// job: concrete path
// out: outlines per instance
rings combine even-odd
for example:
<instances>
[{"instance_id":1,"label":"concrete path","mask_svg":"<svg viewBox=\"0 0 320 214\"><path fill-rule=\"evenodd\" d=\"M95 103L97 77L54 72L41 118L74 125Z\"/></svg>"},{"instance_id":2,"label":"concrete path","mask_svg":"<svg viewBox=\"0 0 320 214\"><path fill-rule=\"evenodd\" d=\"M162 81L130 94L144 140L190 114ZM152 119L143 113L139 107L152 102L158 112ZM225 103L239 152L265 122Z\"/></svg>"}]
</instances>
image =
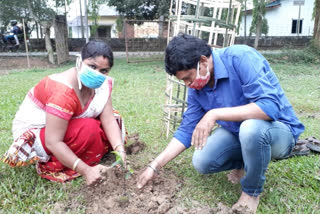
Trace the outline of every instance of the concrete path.
<instances>
[{"instance_id":1,"label":"concrete path","mask_svg":"<svg viewBox=\"0 0 320 214\"><path fill-rule=\"evenodd\" d=\"M129 55L131 57L135 56L138 57L147 57L151 55L160 55L165 53L163 52L130 52ZM26 56L26 53L20 52L0 52L0 57L15 57L13 56L21 57ZM283 52L280 50L260 50L258 51L262 54L280 54ZM30 52L29 55L30 56L36 57L37 56L46 56L48 55L47 52ZM113 52L115 58L126 58L126 52ZM78 52L69 52L70 56L76 56L77 54L81 54Z\"/></svg>"},{"instance_id":2,"label":"concrete path","mask_svg":"<svg viewBox=\"0 0 320 214\"><path fill-rule=\"evenodd\" d=\"M128 54L131 58L132 56L141 57L146 57L152 55L159 55L164 53L162 52L132 52ZM14 56L21 57L25 57L27 56L26 53L22 52L0 52L0 57L16 57ZM46 56L48 55L47 52L30 52L29 55L30 56L36 57L37 56ZM125 58L126 56L126 52L113 52L115 58ZM69 52L70 57L71 56L76 56L77 54L81 54L78 52Z\"/></svg>"}]
</instances>

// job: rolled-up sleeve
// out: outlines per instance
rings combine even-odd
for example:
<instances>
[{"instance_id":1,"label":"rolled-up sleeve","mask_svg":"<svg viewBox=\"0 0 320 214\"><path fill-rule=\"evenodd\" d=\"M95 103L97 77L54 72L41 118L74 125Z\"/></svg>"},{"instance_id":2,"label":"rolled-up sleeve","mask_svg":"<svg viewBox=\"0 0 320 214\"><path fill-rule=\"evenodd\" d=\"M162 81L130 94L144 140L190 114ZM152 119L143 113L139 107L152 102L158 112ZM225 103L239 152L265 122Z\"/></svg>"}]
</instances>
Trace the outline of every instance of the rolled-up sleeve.
<instances>
[{"instance_id":1,"label":"rolled-up sleeve","mask_svg":"<svg viewBox=\"0 0 320 214\"><path fill-rule=\"evenodd\" d=\"M242 56L242 58L240 61L239 66L237 66L238 73L242 82L242 89L245 97L251 102L253 102L258 105L265 114L269 116L272 120L276 120L279 118L280 112L283 107L281 100L283 93L280 89L280 85L278 80L265 58L260 54L255 51L253 52L248 52Z\"/></svg>"},{"instance_id":2,"label":"rolled-up sleeve","mask_svg":"<svg viewBox=\"0 0 320 214\"><path fill-rule=\"evenodd\" d=\"M183 115L183 118L181 124L177 130L175 132L173 136L174 137L178 140L188 149L191 145L191 140L194 129L197 124L203 116L205 113L204 111L195 98L194 92L195 93L197 93L193 90L189 89L188 94L188 107L186 111Z\"/></svg>"}]
</instances>

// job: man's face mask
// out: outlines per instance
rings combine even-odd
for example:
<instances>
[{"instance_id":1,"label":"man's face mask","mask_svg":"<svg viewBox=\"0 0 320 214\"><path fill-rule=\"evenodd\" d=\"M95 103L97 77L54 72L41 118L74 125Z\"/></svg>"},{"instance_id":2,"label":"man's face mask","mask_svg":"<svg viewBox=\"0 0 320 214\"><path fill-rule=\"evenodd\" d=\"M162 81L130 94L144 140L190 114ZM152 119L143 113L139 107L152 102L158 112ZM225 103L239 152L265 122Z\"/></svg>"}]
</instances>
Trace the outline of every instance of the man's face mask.
<instances>
[{"instance_id":1,"label":"man's face mask","mask_svg":"<svg viewBox=\"0 0 320 214\"><path fill-rule=\"evenodd\" d=\"M81 66L79 73L78 72L79 80L82 82L80 83L79 83L79 89L81 89L81 88L80 84L84 84L86 87L95 89L101 87L106 78L106 76L99 72L91 68L84 63L82 61Z\"/></svg>"},{"instance_id":2,"label":"man's face mask","mask_svg":"<svg viewBox=\"0 0 320 214\"><path fill-rule=\"evenodd\" d=\"M198 61L197 68L197 74L196 78L188 87L198 90L200 90L206 86L210 79L210 74L208 65L207 67L207 72L205 76L200 76L199 71L199 63Z\"/></svg>"}]
</instances>

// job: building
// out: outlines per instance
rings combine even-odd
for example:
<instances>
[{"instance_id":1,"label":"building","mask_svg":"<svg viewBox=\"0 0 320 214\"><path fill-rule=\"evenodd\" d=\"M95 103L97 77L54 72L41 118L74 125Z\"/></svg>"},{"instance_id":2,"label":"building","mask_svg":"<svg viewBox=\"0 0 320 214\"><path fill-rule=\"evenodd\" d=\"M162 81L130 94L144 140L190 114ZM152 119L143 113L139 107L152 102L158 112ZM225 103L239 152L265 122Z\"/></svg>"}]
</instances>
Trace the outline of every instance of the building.
<instances>
[{"instance_id":1,"label":"building","mask_svg":"<svg viewBox=\"0 0 320 214\"><path fill-rule=\"evenodd\" d=\"M116 7L110 7L106 5L101 5L99 9L99 12L100 18L97 20L98 28L96 32L96 35L90 35L90 30L88 34L90 36L88 37L95 36L101 38L111 38L118 37L118 33L116 29L116 21L118 17L118 13L115 8ZM68 22L69 34L69 38L82 38L81 25L81 21L80 16L76 16L75 18ZM94 24L94 20L91 20L89 16L88 19L88 25L91 29ZM83 26L85 22L85 17L83 15Z\"/></svg>"},{"instance_id":2,"label":"building","mask_svg":"<svg viewBox=\"0 0 320 214\"><path fill-rule=\"evenodd\" d=\"M314 0L269 0L266 7L266 11L265 18L267 19L269 28L267 36L313 36L314 20L312 20L312 16L314 4ZM246 20L246 35L249 35L252 18L252 9L253 7L252 2L247 3ZM239 36L244 36L244 25L245 15L243 13L239 31ZM300 21L300 28L298 33L298 19ZM300 19L299 18L299 6L300 8Z\"/></svg>"}]
</instances>

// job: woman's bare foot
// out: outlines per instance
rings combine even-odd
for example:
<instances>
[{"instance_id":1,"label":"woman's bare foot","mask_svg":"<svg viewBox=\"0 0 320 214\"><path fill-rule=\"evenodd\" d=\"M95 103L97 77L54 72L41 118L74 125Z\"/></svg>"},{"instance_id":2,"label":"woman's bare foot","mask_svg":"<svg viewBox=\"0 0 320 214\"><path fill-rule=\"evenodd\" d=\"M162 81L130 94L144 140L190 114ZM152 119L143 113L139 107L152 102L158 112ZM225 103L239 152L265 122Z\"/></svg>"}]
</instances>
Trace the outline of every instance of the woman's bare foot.
<instances>
[{"instance_id":1,"label":"woman's bare foot","mask_svg":"<svg viewBox=\"0 0 320 214\"><path fill-rule=\"evenodd\" d=\"M259 195L258 197L254 197L249 195L244 192L243 191L237 203L232 206L232 211L236 213L250 213L255 214L257 210L259 203Z\"/></svg>"},{"instance_id":2,"label":"woman's bare foot","mask_svg":"<svg viewBox=\"0 0 320 214\"><path fill-rule=\"evenodd\" d=\"M241 178L244 176L245 172L243 169L233 169L227 176L229 181L234 184L236 184L240 183Z\"/></svg>"}]
</instances>

